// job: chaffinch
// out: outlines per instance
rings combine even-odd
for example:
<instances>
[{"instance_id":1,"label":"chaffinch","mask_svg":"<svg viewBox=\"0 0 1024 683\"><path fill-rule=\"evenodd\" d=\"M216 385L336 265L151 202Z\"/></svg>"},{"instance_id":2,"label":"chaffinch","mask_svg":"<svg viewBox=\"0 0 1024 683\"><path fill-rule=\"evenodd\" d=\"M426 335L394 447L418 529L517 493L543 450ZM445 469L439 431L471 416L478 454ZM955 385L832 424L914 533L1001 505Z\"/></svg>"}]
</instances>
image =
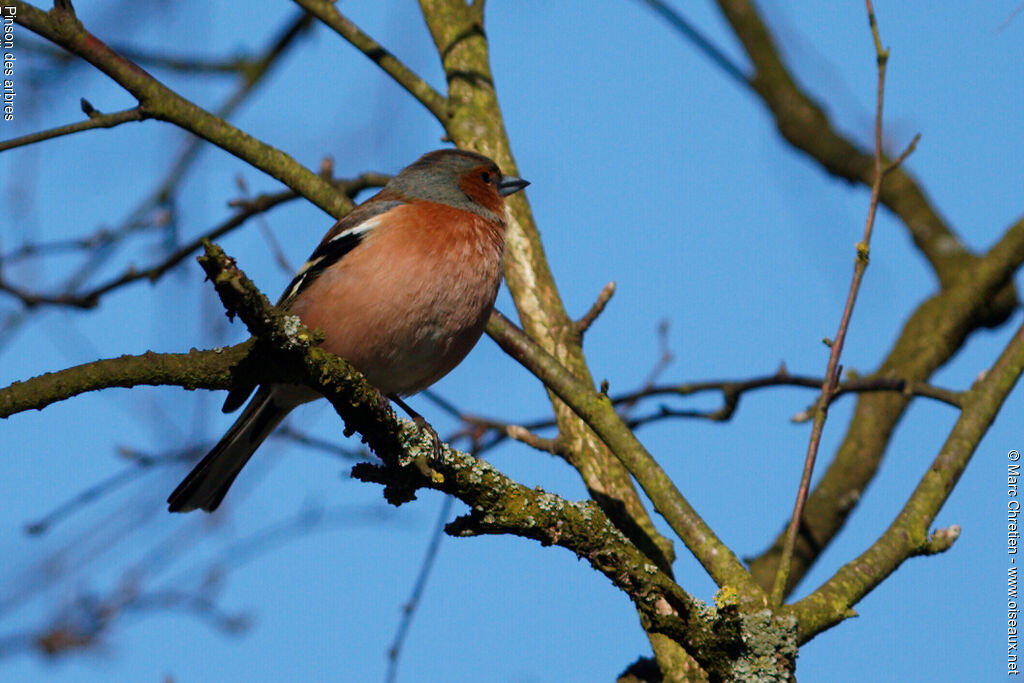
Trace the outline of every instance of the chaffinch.
<instances>
[{"instance_id":1,"label":"chaffinch","mask_svg":"<svg viewBox=\"0 0 1024 683\"><path fill-rule=\"evenodd\" d=\"M491 159L472 152L448 149L427 153L390 180L382 190L338 221L322 240L278 301L279 306L297 315L308 328L320 328L325 335L322 348L346 359L385 395L401 403L400 398L424 390L448 373L463 359L479 339L493 307L500 282L506 227L505 197L526 187L527 181L504 175ZM168 498L170 511L215 510L252 454L292 409L319 396L315 391L300 385L261 385L238 420ZM233 388L225 401L224 412L236 410L250 395L254 387Z\"/></svg>"}]
</instances>

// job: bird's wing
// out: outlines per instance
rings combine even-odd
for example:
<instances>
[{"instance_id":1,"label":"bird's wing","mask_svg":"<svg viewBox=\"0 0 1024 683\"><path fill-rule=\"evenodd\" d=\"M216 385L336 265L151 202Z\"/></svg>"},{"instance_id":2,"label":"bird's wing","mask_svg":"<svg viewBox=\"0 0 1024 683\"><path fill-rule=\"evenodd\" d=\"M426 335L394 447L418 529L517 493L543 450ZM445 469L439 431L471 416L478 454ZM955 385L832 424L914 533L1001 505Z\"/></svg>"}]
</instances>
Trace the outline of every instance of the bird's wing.
<instances>
[{"instance_id":1,"label":"bird's wing","mask_svg":"<svg viewBox=\"0 0 1024 683\"><path fill-rule=\"evenodd\" d=\"M337 222L324 238L298 272L279 300L277 306L287 309L299 293L305 289L325 270L340 260L360 244L370 232L380 224L384 214L406 202L395 200L374 199L362 204Z\"/></svg>"}]
</instances>

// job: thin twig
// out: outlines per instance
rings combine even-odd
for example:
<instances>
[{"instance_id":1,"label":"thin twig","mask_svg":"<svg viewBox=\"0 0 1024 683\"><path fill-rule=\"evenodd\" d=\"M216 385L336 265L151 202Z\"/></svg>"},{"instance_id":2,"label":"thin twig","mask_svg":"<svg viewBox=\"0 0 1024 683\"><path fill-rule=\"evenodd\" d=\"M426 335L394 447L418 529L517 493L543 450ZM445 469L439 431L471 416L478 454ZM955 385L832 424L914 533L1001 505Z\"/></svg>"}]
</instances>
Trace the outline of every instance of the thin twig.
<instances>
[{"instance_id":1,"label":"thin twig","mask_svg":"<svg viewBox=\"0 0 1024 683\"><path fill-rule=\"evenodd\" d=\"M823 378L789 374L783 368L774 374L739 380L721 380L694 382L675 385L650 385L609 398L626 420L628 427L633 428L668 419L702 419L718 422L728 421L734 415L744 394L765 388L789 386L821 390ZM556 420L550 417L518 424L472 414L462 411L447 400L428 389L421 395L464 424L462 429L454 433L450 440L477 435L481 440L478 450L482 453L491 450L510 437L546 452L559 454L561 445L559 439L541 437L535 432L557 426ZM890 377L866 377L849 380L840 384L832 396L833 402L843 395L882 392L890 392L931 399L960 409L964 392L934 386L926 383ZM690 396L709 392L722 393L723 403L719 408L707 411L674 409L663 406L652 413L633 418L622 412L624 407L637 405L641 400L663 396ZM791 420L799 423L813 417L813 407L795 415Z\"/></svg>"},{"instance_id":2,"label":"thin twig","mask_svg":"<svg viewBox=\"0 0 1024 683\"><path fill-rule=\"evenodd\" d=\"M0 142L0 152L83 131L100 128L112 128L127 122L142 121L152 117L138 106L120 112L105 114L93 111L85 121L61 126Z\"/></svg>"},{"instance_id":3,"label":"thin twig","mask_svg":"<svg viewBox=\"0 0 1024 683\"><path fill-rule=\"evenodd\" d=\"M884 168L882 172L883 178L893 171L899 168L902 164L914 151L921 138L921 134L917 133L901 154Z\"/></svg>"},{"instance_id":4,"label":"thin twig","mask_svg":"<svg viewBox=\"0 0 1024 683\"><path fill-rule=\"evenodd\" d=\"M603 311L615 292L616 286L615 281L610 281L603 287L594 303L584 316L579 319L575 324L576 332L581 335L586 332Z\"/></svg>"},{"instance_id":5,"label":"thin twig","mask_svg":"<svg viewBox=\"0 0 1024 683\"><path fill-rule=\"evenodd\" d=\"M778 568L771 593L772 604L780 605L785 595L793 553L811 483L816 458L829 406L838 385L841 368L839 361L855 303L862 279L869 261L870 245L879 199L883 177L882 120L885 73L889 52L882 46L871 0L865 0L875 49L878 73L875 127L874 179L863 238L857 245L853 276L837 334L833 341L824 380L816 409L802 475L791 519L788 525Z\"/></svg>"}]
</instances>

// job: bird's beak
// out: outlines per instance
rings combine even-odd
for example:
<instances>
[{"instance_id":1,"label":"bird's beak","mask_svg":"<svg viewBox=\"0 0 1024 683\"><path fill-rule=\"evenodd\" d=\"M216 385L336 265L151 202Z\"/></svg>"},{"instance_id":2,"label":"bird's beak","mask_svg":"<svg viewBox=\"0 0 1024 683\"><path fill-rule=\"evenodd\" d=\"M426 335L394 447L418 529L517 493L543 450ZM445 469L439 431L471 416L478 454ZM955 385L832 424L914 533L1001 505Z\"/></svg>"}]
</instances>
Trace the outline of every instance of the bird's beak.
<instances>
[{"instance_id":1,"label":"bird's beak","mask_svg":"<svg viewBox=\"0 0 1024 683\"><path fill-rule=\"evenodd\" d=\"M530 184L528 181L512 176L503 176L498 185L498 194L503 197L510 195L523 189Z\"/></svg>"}]
</instances>

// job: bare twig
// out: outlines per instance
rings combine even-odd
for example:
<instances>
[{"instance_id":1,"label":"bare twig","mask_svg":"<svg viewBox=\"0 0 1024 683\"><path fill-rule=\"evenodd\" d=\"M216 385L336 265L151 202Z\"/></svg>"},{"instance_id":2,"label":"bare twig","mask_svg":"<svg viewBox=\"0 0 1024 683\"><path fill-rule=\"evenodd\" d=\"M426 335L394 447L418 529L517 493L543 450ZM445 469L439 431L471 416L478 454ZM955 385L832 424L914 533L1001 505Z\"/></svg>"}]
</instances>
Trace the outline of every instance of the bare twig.
<instances>
[{"instance_id":1,"label":"bare twig","mask_svg":"<svg viewBox=\"0 0 1024 683\"><path fill-rule=\"evenodd\" d=\"M839 360L862 279L869 261L870 245L879 199L883 177L882 120L885 73L889 53L882 46L871 0L865 0L875 49L878 73L877 82L877 102L875 124L874 178L864 233L861 242L857 244L853 276L836 337L830 344L831 350L819 400L816 409L804 467L791 519L787 529L781 557L771 594L772 602L777 605L781 604L785 594L793 552L810 488L814 466L829 406L839 382L840 367Z\"/></svg>"},{"instance_id":2,"label":"bare twig","mask_svg":"<svg viewBox=\"0 0 1024 683\"><path fill-rule=\"evenodd\" d=\"M696 411L687 417L696 417L718 421L728 420L733 414L742 395L760 389L781 386L788 386L820 389L824 382L824 378L790 374L783 369L773 374L740 380L720 380L685 383L677 385L656 385L636 391L614 396L610 399L617 405L633 403L640 399L670 395L687 396L710 392L722 392L724 401L723 406L717 410L704 412ZM832 402L843 395L877 392L897 392L907 395L925 397L960 408L963 393L920 382L891 377L874 376L848 380L838 385L832 395Z\"/></svg>"},{"instance_id":3,"label":"bare twig","mask_svg":"<svg viewBox=\"0 0 1024 683\"><path fill-rule=\"evenodd\" d=\"M608 397L631 429L667 419L702 419L719 422L730 420L737 409L744 394L771 387L789 386L821 390L823 378L789 374L783 367L777 373L740 380L715 380L670 385L645 384L640 389ZM430 389L420 394L464 424L461 429L450 435L449 440L461 438L476 438L481 440L473 453L485 453L511 437L542 451L562 455L563 443L558 437L547 438L537 435L536 431L557 427L557 421L551 417L518 424L472 414L462 410ZM866 377L848 380L839 384L832 396L833 402L843 395L882 392L887 392L932 399L957 408L961 407L964 393L920 382L891 377ZM682 410L661 406L654 412L636 417L629 417L628 409L647 399L663 396L689 396L709 392L722 393L723 406L712 410ZM813 417L813 407L792 417L794 422L804 421Z\"/></svg>"},{"instance_id":4,"label":"bare twig","mask_svg":"<svg viewBox=\"0 0 1024 683\"><path fill-rule=\"evenodd\" d=\"M110 114L103 114L93 110L88 114L89 118L78 123L65 125L0 142L0 152L46 140L87 130L99 128L112 128L127 122L140 121L150 118L150 115L139 107L133 108Z\"/></svg>"},{"instance_id":5,"label":"bare twig","mask_svg":"<svg viewBox=\"0 0 1024 683\"><path fill-rule=\"evenodd\" d=\"M615 292L616 285L614 281L608 283L603 287L594 303L584 316L579 319L575 324L577 333L581 335L586 332L603 311Z\"/></svg>"}]
</instances>

